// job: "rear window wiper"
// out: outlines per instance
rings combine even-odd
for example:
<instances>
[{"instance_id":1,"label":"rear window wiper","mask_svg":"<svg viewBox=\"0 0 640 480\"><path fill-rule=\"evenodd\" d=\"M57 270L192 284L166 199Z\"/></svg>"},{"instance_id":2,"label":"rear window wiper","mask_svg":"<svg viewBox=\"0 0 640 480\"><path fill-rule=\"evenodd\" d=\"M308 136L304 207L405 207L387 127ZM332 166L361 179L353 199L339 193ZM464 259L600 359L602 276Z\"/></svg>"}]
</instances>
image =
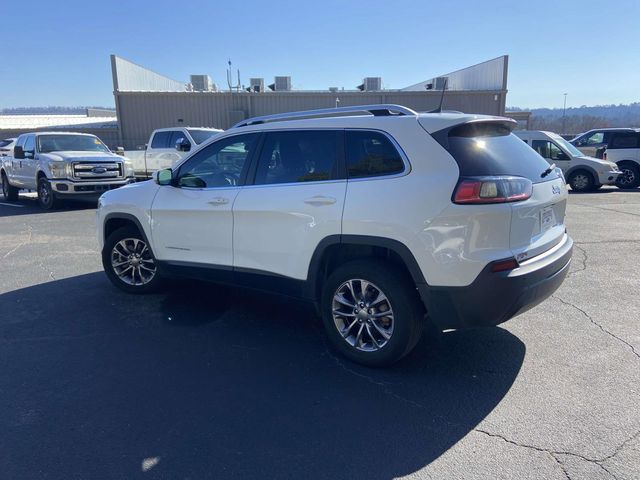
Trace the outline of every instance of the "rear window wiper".
<instances>
[{"instance_id":1,"label":"rear window wiper","mask_svg":"<svg viewBox=\"0 0 640 480\"><path fill-rule=\"evenodd\" d=\"M554 171L556 167L556 165L557 164L553 163L546 170L542 172L541 177L542 178L544 178Z\"/></svg>"}]
</instances>

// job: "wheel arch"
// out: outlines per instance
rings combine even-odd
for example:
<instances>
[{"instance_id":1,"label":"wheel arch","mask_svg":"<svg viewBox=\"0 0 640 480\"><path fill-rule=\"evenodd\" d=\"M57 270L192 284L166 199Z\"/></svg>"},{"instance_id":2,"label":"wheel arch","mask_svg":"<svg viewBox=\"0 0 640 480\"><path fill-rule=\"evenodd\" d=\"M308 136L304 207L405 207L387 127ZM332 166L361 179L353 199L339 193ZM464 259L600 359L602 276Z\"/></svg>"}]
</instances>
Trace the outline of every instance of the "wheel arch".
<instances>
[{"instance_id":1,"label":"wheel arch","mask_svg":"<svg viewBox=\"0 0 640 480\"><path fill-rule=\"evenodd\" d=\"M397 266L407 274L415 284L427 284L423 274L415 258L407 246L397 240L375 236L343 234L341 235L332 235L323 239L317 246L310 263L304 296L315 301L320 298L323 283L336 266L348 261L352 260L372 257L389 261Z\"/></svg>"},{"instance_id":2,"label":"wheel arch","mask_svg":"<svg viewBox=\"0 0 640 480\"><path fill-rule=\"evenodd\" d=\"M115 231L120 228L127 226L133 226L138 229L143 238L148 245L151 245L142 224L136 216L126 213L111 213L106 215L103 221L103 243Z\"/></svg>"},{"instance_id":3,"label":"wheel arch","mask_svg":"<svg viewBox=\"0 0 640 480\"><path fill-rule=\"evenodd\" d=\"M640 161L633 159L629 158L625 158L617 161L614 163L619 166L626 164L632 164L638 168L640 168Z\"/></svg>"},{"instance_id":4,"label":"wheel arch","mask_svg":"<svg viewBox=\"0 0 640 480\"><path fill-rule=\"evenodd\" d=\"M589 166L585 165L577 165L570 168L567 172L565 176L568 182L574 173L582 170L588 172L592 177L595 183L599 183L598 180L598 175L595 169Z\"/></svg>"}]
</instances>

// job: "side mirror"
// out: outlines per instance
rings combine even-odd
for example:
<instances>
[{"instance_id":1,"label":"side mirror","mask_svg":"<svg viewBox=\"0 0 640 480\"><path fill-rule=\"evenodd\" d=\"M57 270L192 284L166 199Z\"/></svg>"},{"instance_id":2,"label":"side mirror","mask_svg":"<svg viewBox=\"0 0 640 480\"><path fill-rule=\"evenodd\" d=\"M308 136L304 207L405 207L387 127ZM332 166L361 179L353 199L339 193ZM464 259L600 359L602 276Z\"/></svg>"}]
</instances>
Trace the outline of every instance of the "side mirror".
<instances>
[{"instance_id":1,"label":"side mirror","mask_svg":"<svg viewBox=\"0 0 640 480\"><path fill-rule=\"evenodd\" d=\"M173 171L170 169L165 169L157 171L153 174L155 182L159 185L171 185L173 178Z\"/></svg>"},{"instance_id":2,"label":"side mirror","mask_svg":"<svg viewBox=\"0 0 640 480\"><path fill-rule=\"evenodd\" d=\"M186 152L190 151L191 147L191 143L185 138L181 138L176 141L175 148L178 151L182 152Z\"/></svg>"},{"instance_id":3,"label":"side mirror","mask_svg":"<svg viewBox=\"0 0 640 480\"><path fill-rule=\"evenodd\" d=\"M17 159L24 159L25 157L24 151L22 146L15 146L14 149L14 158Z\"/></svg>"},{"instance_id":4,"label":"side mirror","mask_svg":"<svg viewBox=\"0 0 640 480\"><path fill-rule=\"evenodd\" d=\"M114 152L117 155L124 156L124 148L120 146L117 146Z\"/></svg>"}]
</instances>

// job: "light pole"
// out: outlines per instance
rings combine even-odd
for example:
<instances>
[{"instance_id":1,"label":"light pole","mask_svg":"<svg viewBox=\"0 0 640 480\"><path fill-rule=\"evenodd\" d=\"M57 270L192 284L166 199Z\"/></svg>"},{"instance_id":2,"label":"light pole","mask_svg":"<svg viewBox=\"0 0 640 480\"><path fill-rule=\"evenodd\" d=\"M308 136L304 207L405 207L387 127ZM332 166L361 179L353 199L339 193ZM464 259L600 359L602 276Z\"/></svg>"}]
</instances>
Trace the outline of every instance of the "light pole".
<instances>
[{"instance_id":1,"label":"light pole","mask_svg":"<svg viewBox=\"0 0 640 480\"><path fill-rule=\"evenodd\" d=\"M565 117L566 113L566 109L567 93L564 93L564 104L563 108L562 127L562 133L565 134L566 134L566 121Z\"/></svg>"}]
</instances>

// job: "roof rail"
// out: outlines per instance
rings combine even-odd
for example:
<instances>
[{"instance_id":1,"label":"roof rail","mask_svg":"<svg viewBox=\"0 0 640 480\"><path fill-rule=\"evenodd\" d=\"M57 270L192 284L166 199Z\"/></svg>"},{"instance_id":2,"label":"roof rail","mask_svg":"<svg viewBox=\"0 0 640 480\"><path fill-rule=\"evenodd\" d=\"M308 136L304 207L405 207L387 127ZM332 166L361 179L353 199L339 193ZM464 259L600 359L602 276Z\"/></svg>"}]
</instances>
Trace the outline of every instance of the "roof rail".
<instances>
[{"instance_id":1,"label":"roof rail","mask_svg":"<svg viewBox=\"0 0 640 480\"><path fill-rule=\"evenodd\" d=\"M417 112L407 107L393 104L374 104L321 109L291 112L250 118L240 121L230 128L234 128L258 124L275 121L283 121L301 118L324 117L329 117L341 114L356 113L361 113L366 112L376 116L404 115L417 116Z\"/></svg>"}]
</instances>

